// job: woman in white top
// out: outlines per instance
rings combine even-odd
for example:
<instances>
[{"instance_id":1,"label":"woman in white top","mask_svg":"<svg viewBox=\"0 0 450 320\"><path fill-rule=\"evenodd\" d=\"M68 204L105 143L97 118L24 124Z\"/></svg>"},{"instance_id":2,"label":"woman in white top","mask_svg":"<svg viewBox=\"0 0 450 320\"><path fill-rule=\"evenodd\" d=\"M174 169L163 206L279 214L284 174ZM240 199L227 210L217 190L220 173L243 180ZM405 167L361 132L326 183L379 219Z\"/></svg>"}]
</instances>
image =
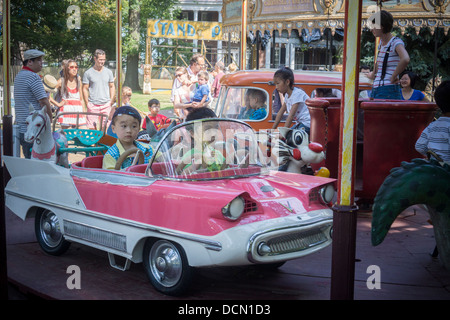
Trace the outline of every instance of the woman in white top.
<instances>
[{"instance_id":1,"label":"woman in white top","mask_svg":"<svg viewBox=\"0 0 450 320\"><path fill-rule=\"evenodd\" d=\"M399 76L406 68L410 60L408 53L405 48L404 42L400 38L393 36L391 32L393 25L393 18L391 14L384 10L380 10L373 22L375 26L372 30L373 35L380 38L380 42L378 49L377 59L374 70L367 75L368 78L373 80L373 88L371 94L371 98L386 99L396 99L401 100L401 89L399 83ZM377 21L380 21L380 25L376 25Z\"/></svg>"},{"instance_id":2,"label":"woman in white top","mask_svg":"<svg viewBox=\"0 0 450 320\"><path fill-rule=\"evenodd\" d=\"M297 129L303 127L308 134L310 129L310 117L309 110L306 105L305 102L309 97L303 90L294 86L294 75L292 70L287 67L282 67L274 73L274 81L277 91L284 96L284 102L280 109L277 113L273 127L273 130L277 128L282 117L285 112L288 111L288 116L285 123L285 127L291 127L293 121L297 122L293 128Z\"/></svg>"},{"instance_id":3,"label":"woman in white top","mask_svg":"<svg viewBox=\"0 0 450 320\"><path fill-rule=\"evenodd\" d=\"M175 89L174 94L174 102L173 100L174 111L177 117L183 120L186 118L187 113L186 108L191 107L190 102L192 100L193 92L192 88L194 88L190 79L186 67L178 67L175 71L175 77L181 82L181 86Z\"/></svg>"}]
</instances>

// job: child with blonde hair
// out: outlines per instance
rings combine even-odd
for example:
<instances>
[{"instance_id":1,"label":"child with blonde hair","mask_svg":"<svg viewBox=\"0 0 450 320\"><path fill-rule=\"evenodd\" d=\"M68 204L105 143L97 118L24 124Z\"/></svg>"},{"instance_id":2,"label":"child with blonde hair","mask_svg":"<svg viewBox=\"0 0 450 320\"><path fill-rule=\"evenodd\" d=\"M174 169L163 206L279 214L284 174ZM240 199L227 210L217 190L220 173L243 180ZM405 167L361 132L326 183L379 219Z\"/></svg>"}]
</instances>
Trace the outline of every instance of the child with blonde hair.
<instances>
[{"instance_id":1,"label":"child with blonde hair","mask_svg":"<svg viewBox=\"0 0 450 320\"><path fill-rule=\"evenodd\" d=\"M208 105L210 101L209 97L210 91L209 84L208 86L209 75L207 71L200 71L198 74L198 85L194 91L193 97L191 101L188 105L186 109L188 112L192 112L192 108L196 108L206 106Z\"/></svg>"}]
</instances>

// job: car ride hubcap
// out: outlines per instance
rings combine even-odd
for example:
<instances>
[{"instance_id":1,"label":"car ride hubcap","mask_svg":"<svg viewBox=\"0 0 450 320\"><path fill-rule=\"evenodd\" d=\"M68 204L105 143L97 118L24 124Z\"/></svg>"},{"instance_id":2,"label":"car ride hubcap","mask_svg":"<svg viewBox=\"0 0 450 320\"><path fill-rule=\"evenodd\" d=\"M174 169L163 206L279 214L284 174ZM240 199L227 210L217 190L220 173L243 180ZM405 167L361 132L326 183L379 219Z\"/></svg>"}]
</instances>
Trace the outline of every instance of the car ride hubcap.
<instances>
[{"instance_id":1,"label":"car ride hubcap","mask_svg":"<svg viewBox=\"0 0 450 320\"><path fill-rule=\"evenodd\" d=\"M56 247L60 242L62 238L62 235L60 231L58 218L52 212L47 212L42 215L40 224L41 228L41 234L42 238L46 244L51 247Z\"/></svg>"},{"instance_id":2,"label":"car ride hubcap","mask_svg":"<svg viewBox=\"0 0 450 320\"><path fill-rule=\"evenodd\" d=\"M151 250L150 256L151 268L152 273L155 279L162 285L166 287L170 287L176 285L181 277L182 271L182 263L180 254L177 249L174 245L168 242L164 241L159 241L154 244Z\"/></svg>"},{"instance_id":3,"label":"car ride hubcap","mask_svg":"<svg viewBox=\"0 0 450 320\"><path fill-rule=\"evenodd\" d=\"M156 267L158 270L158 271L162 272L166 271L167 267L167 264L165 259L163 258L165 257L157 257L156 262Z\"/></svg>"}]
</instances>

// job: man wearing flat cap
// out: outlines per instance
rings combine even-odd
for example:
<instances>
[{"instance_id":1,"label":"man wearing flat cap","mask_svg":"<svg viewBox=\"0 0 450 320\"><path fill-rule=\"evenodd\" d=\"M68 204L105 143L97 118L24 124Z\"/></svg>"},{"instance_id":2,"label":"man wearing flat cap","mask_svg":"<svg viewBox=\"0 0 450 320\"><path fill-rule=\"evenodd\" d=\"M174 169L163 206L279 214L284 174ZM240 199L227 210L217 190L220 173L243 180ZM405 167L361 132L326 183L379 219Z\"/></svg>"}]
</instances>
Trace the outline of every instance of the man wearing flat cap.
<instances>
[{"instance_id":1,"label":"man wearing flat cap","mask_svg":"<svg viewBox=\"0 0 450 320\"><path fill-rule=\"evenodd\" d=\"M27 128L26 119L30 112L30 106L35 110L39 110L44 107L51 120L52 116L51 106L41 78L38 74L42 69L42 59L45 53L35 49L31 49L24 52L23 57L23 68L17 75L14 82L15 114L16 122L19 126L20 143L22 147L23 153L26 158L31 158L31 151L32 145L24 140L24 135Z\"/></svg>"}]
</instances>

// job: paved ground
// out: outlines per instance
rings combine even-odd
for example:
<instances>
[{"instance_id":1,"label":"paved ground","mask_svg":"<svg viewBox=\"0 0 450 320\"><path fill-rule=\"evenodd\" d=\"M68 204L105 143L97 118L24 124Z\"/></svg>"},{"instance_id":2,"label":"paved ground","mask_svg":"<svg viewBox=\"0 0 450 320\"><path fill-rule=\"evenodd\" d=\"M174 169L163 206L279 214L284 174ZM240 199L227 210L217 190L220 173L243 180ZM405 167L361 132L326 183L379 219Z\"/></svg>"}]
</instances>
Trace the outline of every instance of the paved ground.
<instances>
[{"instance_id":1,"label":"paved ground","mask_svg":"<svg viewBox=\"0 0 450 320\"><path fill-rule=\"evenodd\" d=\"M132 264L131 269L125 272L110 268L106 253L81 245L73 244L67 253L59 257L48 256L41 251L35 240L32 219L23 222L7 210L8 274L12 285L11 298L30 297L38 296L45 299L120 300L170 300L180 303L191 300L330 300L331 266L331 247L306 257L288 262L275 272L252 267L211 268L198 270L191 290L186 296L175 298L162 295L153 289L146 277L141 264ZM411 207L397 219L386 239L380 246L374 247L370 244L370 233L371 213L358 213L357 240L355 269L354 300L450 300L450 272L445 270L438 260L430 256L435 244L432 226L427 222L428 214L419 207ZM69 276L66 269L72 265L80 266L81 273L81 289L68 289L66 283ZM369 290L366 283L371 273L367 273L368 268L373 265L380 267L381 288ZM18 289L22 295L15 295Z\"/></svg>"}]
</instances>

